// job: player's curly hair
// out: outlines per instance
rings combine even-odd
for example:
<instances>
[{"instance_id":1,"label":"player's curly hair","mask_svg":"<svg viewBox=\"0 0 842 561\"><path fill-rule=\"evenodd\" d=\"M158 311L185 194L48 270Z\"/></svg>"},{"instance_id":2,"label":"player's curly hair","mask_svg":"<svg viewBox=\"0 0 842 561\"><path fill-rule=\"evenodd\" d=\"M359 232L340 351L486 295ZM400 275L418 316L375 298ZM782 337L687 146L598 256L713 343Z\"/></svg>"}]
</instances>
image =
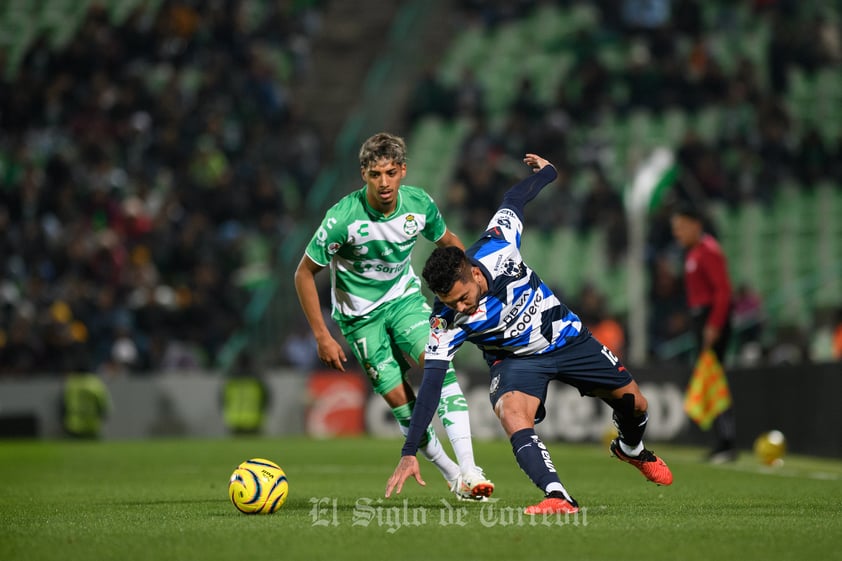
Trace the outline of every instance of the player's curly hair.
<instances>
[{"instance_id":1,"label":"player's curly hair","mask_svg":"<svg viewBox=\"0 0 842 561\"><path fill-rule=\"evenodd\" d=\"M437 294L446 294L451 291L456 280L469 281L471 265L464 251L456 246L437 247L428 258L422 271L422 275L431 291Z\"/></svg>"},{"instance_id":2,"label":"player's curly hair","mask_svg":"<svg viewBox=\"0 0 842 561\"><path fill-rule=\"evenodd\" d=\"M359 157L360 164L362 169L367 169L371 166L384 159L393 162L398 165L406 163L406 157L407 151L405 142L403 138L386 132L381 132L372 136L365 141L360 148Z\"/></svg>"}]
</instances>

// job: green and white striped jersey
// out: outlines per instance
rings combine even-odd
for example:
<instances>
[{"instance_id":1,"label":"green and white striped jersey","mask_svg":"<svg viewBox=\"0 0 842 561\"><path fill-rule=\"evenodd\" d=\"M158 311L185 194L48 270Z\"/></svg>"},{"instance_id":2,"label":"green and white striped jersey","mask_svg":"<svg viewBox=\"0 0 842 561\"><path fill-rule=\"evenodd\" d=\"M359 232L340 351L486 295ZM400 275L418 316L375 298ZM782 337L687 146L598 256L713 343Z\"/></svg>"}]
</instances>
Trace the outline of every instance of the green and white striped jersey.
<instances>
[{"instance_id":1,"label":"green and white striped jersey","mask_svg":"<svg viewBox=\"0 0 842 561\"><path fill-rule=\"evenodd\" d=\"M411 252L420 234L432 242L438 241L446 232L446 224L432 198L421 188L403 185L399 189L396 210L387 217L372 208L367 202L365 187L342 198L326 212L324 219L306 249L306 255L321 267L330 265L331 277L333 317L341 325L356 318L369 314L383 304L421 290L420 280L411 267Z\"/></svg>"}]
</instances>

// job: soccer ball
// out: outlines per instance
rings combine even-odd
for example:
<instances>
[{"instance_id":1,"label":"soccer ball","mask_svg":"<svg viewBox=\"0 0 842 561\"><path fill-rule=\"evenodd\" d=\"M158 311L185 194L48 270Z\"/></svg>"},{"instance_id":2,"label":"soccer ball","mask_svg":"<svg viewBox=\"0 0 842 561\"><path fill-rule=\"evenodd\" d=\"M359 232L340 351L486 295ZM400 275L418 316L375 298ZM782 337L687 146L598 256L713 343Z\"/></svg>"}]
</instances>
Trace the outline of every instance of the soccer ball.
<instances>
[{"instance_id":1,"label":"soccer ball","mask_svg":"<svg viewBox=\"0 0 842 561\"><path fill-rule=\"evenodd\" d=\"M772 430L758 436L754 443L753 449L756 456L761 463L771 466L778 466L783 464L783 457L786 452L786 439L782 432L776 430Z\"/></svg>"},{"instance_id":2,"label":"soccer ball","mask_svg":"<svg viewBox=\"0 0 842 561\"><path fill-rule=\"evenodd\" d=\"M248 514L270 514L275 512L283 505L287 498L289 489L287 477L281 467L274 462L261 458L254 458L243 462L234 470L229 479L228 494L234 506L241 512Z\"/></svg>"}]
</instances>

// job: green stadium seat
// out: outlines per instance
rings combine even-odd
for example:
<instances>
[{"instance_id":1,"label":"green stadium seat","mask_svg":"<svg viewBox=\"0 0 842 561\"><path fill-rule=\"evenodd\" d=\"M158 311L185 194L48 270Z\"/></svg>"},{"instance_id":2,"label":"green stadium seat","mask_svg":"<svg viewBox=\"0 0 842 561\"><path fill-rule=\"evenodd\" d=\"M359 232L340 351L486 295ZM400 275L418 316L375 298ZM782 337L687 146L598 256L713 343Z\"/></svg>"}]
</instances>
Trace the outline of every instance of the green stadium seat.
<instances>
[{"instance_id":1,"label":"green stadium seat","mask_svg":"<svg viewBox=\"0 0 842 561\"><path fill-rule=\"evenodd\" d=\"M628 265L625 263L621 263L616 266L611 268L607 271L602 284L606 298L608 311L621 317L629 312L628 278Z\"/></svg>"},{"instance_id":2,"label":"green stadium seat","mask_svg":"<svg viewBox=\"0 0 842 561\"><path fill-rule=\"evenodd\" d=\"M438 68L438 75L445 84L458 84L465 68L475 68L488 48L488 39L483 28L478 25L473 25L461 31L455 38L454 43L448 50Z\"/></svg>"},{"instance_id":3,"label":"green stadium seat","mask_svg":"<svg viewBox=\"0 0 842 561\"><path fill-rule=\"evenodd\" d=\"M601 44L598 48L597 57L601 63L607 68L609 72L624 72L628 58L628 53L626 47L622 43L614 41Z\"/></svg>"},{"instance_id":4,"label":"green stadium seat","mask_svg":"<svg viewBox=\"0 0 842 561\"><path fill-rule=\"evenodd\" d=\"M606 234L604 230L600 229L595 229L580 238L584 260L579 262L581 268L584 276L583 281L595 283L603 291L608 288L604 284L607 273L609 269L607 247Z\"/></svg>"},{"instance_id":5,"label":"green stadium seat","mask_svg":"<svg viewBox=\"0 0 842 561\"><path fill-rule=\"evenodd\" d=\"M692 121L692 127L703 141L710 143L715 142L719 135L721 129L722 119L722 110L714 106L706 106L697 113Z\"/></svg>"},{"instance_id":6,"label":"green stadium seat","mask_svg":"<svg viewBox=\"0 0 842 561\"><path fill-rule=\"evenodd\" d=\"M533 76L536 95L540 101L549 106L553 105L556 100L557 91L575 61L570 53L544 53L528 57L524 64L527 74Z\"/></svg>"},{"instance_id":7,"label":"green stadium seat","mask_svg":"<svg viewBox=\"0 0 842 561\"><path fill-rule=\"evenodd\" d=\"M580 281L577 269L570 264L580 262L582 256L575 231L569 227L562 227L557 229L551 234L550 249L548 255L552 257L543 263L544 269L540 270L542 277L546 282L567 294L571 294L578 289Z\"/></svg>"},{"instance_id":8,"label":"green stadium seat","mask_svg":"<svg viewBox=\"0 0 842 561\"><path fill-rule=\"evenodd\" d=\"M816 185L816 199L815 203L818 208L815 220L818 226L819 231L816 251L818 255L821 283L817 296L817 301L823 305L842 306L842 259L842 204L842 188L828 181Z\"/></svg>"},{"instance_id":9,"label":"green stadium seat","mask_svg":"<svg viewBox=\"0 0 842 561\"><path fill-rule=\"evenodd\" d=\"M525 23L530 39L530 44L537 45L548 51L557 51L561 37L569 33L572 28L570 19L565 12L554 5L548 3L544 3L534 10L531 17L527 19Z\"/></svg>"},{"instance_id":10,"label":"green stadium seat","mask_svg":"<svg viewBox=\"0 0 842 561\"><path fill-rule=\"evenodd\" d=\"M677 108L670 108L663 114L663 140L669 147L677 148L680 144L687 130L689 119L687 113L683 109Z\"/></svg>"},{"instance_id":11,"label":"green stadium seat","mask_svg":"<svg viewBox=\"0 0 842 561\"><path fill-rule=\"evenodd\" d=\"M579 2L574 4L570 10L569 16L573 26L576 31L587 31L595 29L600 24L600 14L598 8L593 3L587 2Z\"/></svg>"}]
</instances>

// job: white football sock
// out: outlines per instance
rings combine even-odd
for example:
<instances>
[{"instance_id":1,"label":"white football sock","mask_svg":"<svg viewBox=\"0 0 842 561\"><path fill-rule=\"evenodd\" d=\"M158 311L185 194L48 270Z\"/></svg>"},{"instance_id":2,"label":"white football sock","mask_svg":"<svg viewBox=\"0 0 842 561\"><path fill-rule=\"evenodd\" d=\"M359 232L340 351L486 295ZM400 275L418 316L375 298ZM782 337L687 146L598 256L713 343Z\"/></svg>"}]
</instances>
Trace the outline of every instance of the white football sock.
<instances>
[{"instance_id":1,"label":"white football sock","mask_svg":"<svg viewBox=\"0 0 842 561\"><path fill-rule=\"evenodd\" d=\"M450 441L460 468L463 473L473 471L476 467L473 449L468 407L467 401L458 382L454 382L442 388L442 393L439 403L438 414Z\"/></svg>"},{"instance_id":2,"label":"white football sock","mask_svg":"<svg viewBox=\"0 0 842 561\"><path fill-rule=\"evenodd\" d=\"M623 453L631 457L637 457L644 449L643 440L635 447L631 447L625 443L620 438L619 445Z\"/></svg>"},{"instance_id":3,"label":"white football sock","mask_svg":"<svg viewBox=\"0 0 842 561\"><path fill-rule=\"evenodd\" d=\"M549 494L551 492L556 491L560 491L565 497L568 501L572 501L572 498L566 490L564 486L559 482L552 482L546 486L545 490L545 494Z\"/></svg>"},{"instance_id":4,"label":"white football sock","mask_svg":"<svg viewBox=\"0 0 842 561\"><path fill-rule=\"evenodd\" d=\"M426 433L427 444L418 448L421 454L436 466L448 482L457 478L460 474L459 466L448 456L437 437L434 428L428 425ZM414 407L414 400L409 403L398 407L392 408L392 412L399 425L400 430L404 437L408 435L412 408Z\"/></svg>"}]
</instances>

